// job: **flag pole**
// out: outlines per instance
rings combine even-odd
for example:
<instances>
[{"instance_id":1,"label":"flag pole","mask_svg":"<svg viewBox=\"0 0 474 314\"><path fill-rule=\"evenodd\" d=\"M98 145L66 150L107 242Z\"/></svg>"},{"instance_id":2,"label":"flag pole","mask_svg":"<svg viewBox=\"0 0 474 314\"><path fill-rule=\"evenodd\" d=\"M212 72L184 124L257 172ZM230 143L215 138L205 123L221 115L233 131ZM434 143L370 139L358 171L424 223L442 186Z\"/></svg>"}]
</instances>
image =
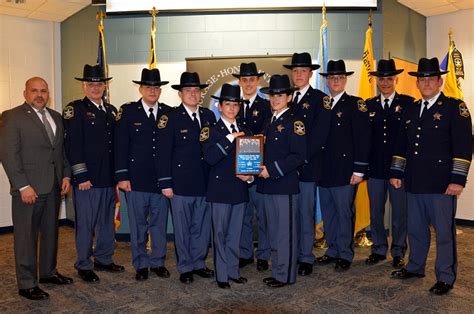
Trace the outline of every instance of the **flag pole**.
<instances>
[{"instance_id":1,"label":"flag pole","mask_svg":"<svg viewBox=\"0 0 474 314\"><path fill-rule=\"evenodd\" d=\"M155 45L156 41L155 39L156 33L156 15L160 12L154 7L148 12L150 13L152 17L151 38L150 56L149 61L149 69L157 68L156 67L157 62Z\"/></svg>"}]
</instances>

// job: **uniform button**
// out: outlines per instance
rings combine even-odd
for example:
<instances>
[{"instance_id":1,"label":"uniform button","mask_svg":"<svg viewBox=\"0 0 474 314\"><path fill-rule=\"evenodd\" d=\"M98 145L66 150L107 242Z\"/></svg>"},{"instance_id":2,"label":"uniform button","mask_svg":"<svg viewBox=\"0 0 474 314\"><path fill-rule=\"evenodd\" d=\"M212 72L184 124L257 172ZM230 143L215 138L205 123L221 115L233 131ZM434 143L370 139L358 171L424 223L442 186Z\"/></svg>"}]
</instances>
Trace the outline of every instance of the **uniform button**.
<instances>
[{"instance_id":1,"label":"uniform button","mask_svg":"<svg viewBox=\"0 0 474 314\"><path fill-rule=\"evenodd\" d=\"M438 128L438 125L436 125L435 128Z\"/></svg>"},{"instance_id":2,"label":"uniform button","mask_svg":"<svg viewBox=\"0 0 474 314\"><path fill-rule=\"evenodd\" d=\"M153 131L153 134L155 134L155 131Z\"/></svg>"},{"instance_id":3,"label":"uniform button","mask_svg":"<svg viewBox=\"0 0 474 314\"><path fill-rule=\"evenodd\" d=\"M111 132L108 132L108 135L111 135Z\"/></svg>"},{"instance_id":4,"label":"uniform button","mask_svg":"<svg viewBox=\"0 0 474 314\"><path fill-rule=\"evenodd\" d=\"M109 141L109 145L110 144L113 142Z\"/></svg>"},{"instance_id":5,"label":"uniform button","mask_svg":"<svg viewBox=\"0 0 474 314\"><path fill-rule=\"evenodd\" d=\"M109 123L106 123L107 126L109 126Z\"/></svg>"},{"instance_id":6,"label":"uniform button","mask_svg":"<svg viewBox=\"0 0 474 314\"><path fill-rule=\"evenodd\" d=\"M94 125L96 123L93 122L90 124Z\"/></svg>"},{"instance_id":7,"label":"uniform button","mask_svg":"<svg viewBox=\"0 0 474 314\"><path fill-rule=\"evenodd\" d=\"M134 159L131 159L132 162L134 162Z\"/></svg>"},{"instance_id":8,"label":"uniform button","mask_svg":"<svg viewBox=\"0 0 474 314\"><path fill-rule=\"evenodd\" d=\"M109 150L109 154L110 153L113 151Z\"/></svg>"},{"instance_id":9,"label":"uniform button","mask_svg":"<svg viewBox=\"0 0 474 314\"><path fill-rule=\"evenodd\" d=\"M343 154L343 157L346 157L346 154Z\"/></svg>"},{"instance_id":10,"label":"uniform button","mask_svg":"<svg viewBox=\"0 0 474 314\"><path fill-rule=\"evenodd\" d=\"M186 136L184 136L183 139L186 139Z\"/></svg>"},{"instance_id":11,"label":"uniform button","mask_svg":"<svg viewBox=\"0 0 474 314\"><path fill-rule=\"evenodd\" d=\"M387 143L387 141L385 140L382 142Z\"/></svg>"},{"instance_id":12,"label":"uniform button","mask_svg":"<svg viewBox=\"0 0 474 314\"><path fill-rule=\"evenodd\" d=\"M136 129L136 132L140 131L138 130L140 129Z\"/></svg>"},{"instance_id":13,"label":"uniform button","mask_svg":"<svg viewBox=\"0 0 474 314\"><path fill-rule=\"evenodd\" d=\"M417 134L416 137L419 138L420 138L420 135Z\"/></svg>"},{"instance_id":14,"label":"uniform button","mask_svg":"<svg viewBox=\"0 0 474 314\"><path fill-rule=\"evenodd\" d=\"M218 177L220 176L216 176L216 179L220 178Z\"/></svg>"},{"instance_id":15,"label":"uniform button","mask_svg":"<svg viewBox=\"0 0 474 314\"><path fill-rule=\"evenodd\" d=\"M438 160L439 163L442 163L442 160Z\"/></svg>"},{"instance_id":16,"label":"uniform button","mask_svg":"<svg viewBox=\"0 0 474 314\"><path fill-rule=\"evenodd\" d=\"M152 139L152 141L155 141L155 139Z\"/></svg>"},{"instance_id":17,"label":"uniform button","mask_svg":"<svg viewBox=\"0 0 474 314\"><path fill-rule=\"evenodd\" d=\"M385 133L382 135L387 136L387 134Z\"/></svg>"},{"instance_id":18,"label":"uniform button","mask_svg":"<svg viewBox=\"0 0 474 314\"><path fill-rule=\"evenodd\" d=\"M275 138L275 140L278 140L278 138Z\"/></svg>"},{"instance_id":19,"label":"uniform button","mask_svg":"<svg viewBox=\"0 0 474 314\"><path fill-rule=\"evenodd\" d=\"M176 166L181 167L181 165L179 164Z\"/></svg>"},{"instance_id":20,"label":"uniform button","mask_svg":"<svg viewBox=\"0 0 474 314\"><path fill-rule=\"evenodd\" d=\"M153 154L153 157L155 157L155 154Z\"/></svg>"},{"instance_id":21,"label":"uniform button","mask_svg":"<svg viewBox=\"0 0 474 314\"><path fill-rule=\"evenodd\" d=\"M154 149L155 149L155 146L151 147Z\"/></svg>"},{"instance_id":22,"label":"uniform button","mask_svg":"<svg viewBox=\"0 0 474 314\"><path fill-rule=\"evenodd\" d=\"M415 143L415 146L419 146L419 143Z\"/></svg>"},{"instance_id":23,"label":"uniform button","mask_svg":"<svg viewBox=\"0 0 474 314\"><path fill-rule=\"evenodd\" d=\"M413 153L416 155L419 153L416 151Z\"/></svg>"},{"instance_id":24,"label":"uniform button","mask_svg":"<svg viewBox=\"0 0 474 314\"><path fill-rule=\"evenodd\" d=\"M203 156L202 158L201 156L201 160L204 160Z\"/></svg>"},{"instance_id":25,"label":"uniform button","mask_svg":"<svg viewBox=\"0 0 474 314\"><path fill-rule=\"evenodd\" d=\"M306 117L306 115L302 116L305 117Z\"/></svg>"},{"instance_id":26,"label":"uniform button","mask_svg":"<svg viewBox=\"0 0 474 314\"><path fill-rule=\"evenodd\" d=\"M337 123L338 126L340 126L340 123Z\"/></svg>"},{"instance_id":27,"label":"uniform button","mask_svg":"<svg viewBox=\"0 0 474 314\"><path fill-rule=\"evenodd\" d=\"M385 122L388 120L384 119L382 120Z\"/></svg>"},{"instance_id":28,"label":"uniform button","mask_svg":"<svg viewBox=\"0 0 474 314\"><path fill-rule=\"evenodd\" d=\"M421 127L417 127L418 130L421 130Z\"/></svg>"},{"instance_id":29,"label":"uniform button","mask_svg":"<svg viewBox=\"0 0 474 314\"><path fill-rule=\"evenodd\" d=\"M386 129L388 127L384 126L383 125L383 129Z\"/></svg>"}]
</instances>

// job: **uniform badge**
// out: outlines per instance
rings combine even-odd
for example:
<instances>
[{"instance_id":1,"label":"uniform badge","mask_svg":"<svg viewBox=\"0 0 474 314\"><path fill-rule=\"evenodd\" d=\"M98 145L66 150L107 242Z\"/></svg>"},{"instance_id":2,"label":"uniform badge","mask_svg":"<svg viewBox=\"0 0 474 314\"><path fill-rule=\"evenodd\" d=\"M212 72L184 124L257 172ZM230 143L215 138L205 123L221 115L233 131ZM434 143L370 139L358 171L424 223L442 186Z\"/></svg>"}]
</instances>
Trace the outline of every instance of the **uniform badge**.
<instances>
[{"instance_id":1,"label":"uniform badge","mask_svg":"<svg viewBox=\"0 0 474 314\"><path fill-rule=\"evenodd\" d=\"M277 131L281 133L284 128L285 130L285 127L281 124L277 126Z\"/></svg>"},{"instance_id":2,"label":"uniform badge","mask_svg":"<svg viewBox=\"0 0 474 314\"><path fill-rule=\"evenodd\" d=\"M411 123L411 120L408 120L405 122L407 125Z\"/></svg>"},{"instance_id":3,"label":"uniform badge","mask_svg":"<svg viewBox=\"0 0 474 314\"><path fill-rule=\"evenodd\" d=\"M68 120L69 119L73 118L74 116L74 107L72 106L66 106L63 111L63 115L64 119Z\"/></svg>"},{"instance_id":4,"label":"uniform badge","mask_svg":"<svg viewBox=\"0 0 474 314\"><path fill-rule=\"evenodd\" d=\"M116 121L118 121L122 118L121 117L123 110L124 109L120 108L115 118Z\"/></svg>"},{"instance_id":5,"label":"uniform badge","mask_svg":"<svg viewBox=\"0 0 474 314\"><path fill-rule=\"evenodd\" d=\"M304 109L309 109L310 105L311 104L305 103L302 105Z\"/></svg>"},{"instance_id":6,"label":"uniform badge","mask_svg":"<svg viewBox=\"0 0 474 314\"><path fill-rule=\"evenodd\" d=\"M433 116L434 120L441 120L442 114L441 114L438 112L436 112Z\"/></svg>"},{"instance_id":7,"label":"uniform badge","mask_svg":"<svg viewBox=\"0 0 474 314\"><path fill-rule=\"evenodd\" d=\"M340 118L341 118L343 114L344 113L340 111L336 113L337 117Z\"/></svg>"},{"instance_id":8,"label":"uniform badge","mask_svg":"<svg viewBox=\"0 0 474 314\"><path fill-rule=\"evenodd\" d=\"M470 116L470 115L469 111L465 103L463 102L462 101L459 105L459 108L460 116L467 118Z\"/></svg>"},{"instance_id":9,"label":"uniform badge","mask_svg":"<svg viewBox=\"0 0 474 314\"><path fill-rule=\"evenodd\" d=\"M397 113L401 112L403 108L399 105L398 104L395 108L395 112Z\"/></svg>"},{"instance_id":10,"label":"uniform badge","mask_svg":"<svg viewBox=\"0 0 474 314\"><path fill-rule=\"evenodd\" d=\"M438 101L437 104L437 105L441 106L443 104L442 101Z\"/></svg>"},{"instance_id":11,"label":"uniform badge","mask_svg":"<svg viewBox=\"0 0 474 314\"><path fill-rule=\"evenodd\" d=\"M303 122L298 120L294 122L294 133L301 136L304 135L305 135L305 127Z\"/></svg>"},{"instance_id":12,"label":"uniform badge","mask_svg":"<svg viewBox=\"0 0 474 314\"><path fill-rule=\"evenodd\" d=\"M325 109L329 110L331 109L330 98L329 96L324 96L323 99L323 105Z\"/></svg>"},{"instance_id":13,"label":"uniform badge","mask_svg":"<svg viewBox=\"0 0 474 314\"><path fill-rule=\"evenodd\" d=\"M254 117L258 117L259 111L258 110L254 110L252 114Z\"/></svg>"},{"instance_id":14,"label":"uniform badge","mask_svg":"<svg viewBox=\"0 0 474 314\"><path fill-rule=\"evenodd\" d=\"M367 105L365 103L362 99L357 100L358 110L362 112L367 112L368 108L367 110Z\"/></svg>"},{"instance_id":15,"label":"uniform badge","mask_svg":"<svg viewBox=\"0 0 474 314\"><path fill-rule=\"evenodd\" d=\"M208 127L204 127L204 129L203 127L200 133L200 138L198 139L202 142L207 140L209 137L209 129Z\"/></svg>"},{"instance_id":16,"label":"uniform badge","mask_svg":"<svg viewBox=\"0 0 474 314\"><path fill-rule=\"evenodd\" d=\"M168 117L166 115L162 115L159 119L158 124L157 122L157 127L160 129L162 129L166 127L168 121Z\"/></svg>"},{"instance_id":17,"label":"uniform badge","mask_svg":"<svg viewBox=\"0 0 474 314\"><path fill-rule=\"evenodd\" d=\"M86 112L86 116L89 118L95 118L96 116L94 113L90 112Z\"/></svg>"},{"instance_id":18,"label":"uniform badge","mask_svg":"<svg viewBox=\"0 0 474 314\"><path fill-rule=\"evenodd\" d=\"M376 113L377 112L369 112L369 117L373 118L374 116L375 118Z\"/></svg>"}]
</instances>

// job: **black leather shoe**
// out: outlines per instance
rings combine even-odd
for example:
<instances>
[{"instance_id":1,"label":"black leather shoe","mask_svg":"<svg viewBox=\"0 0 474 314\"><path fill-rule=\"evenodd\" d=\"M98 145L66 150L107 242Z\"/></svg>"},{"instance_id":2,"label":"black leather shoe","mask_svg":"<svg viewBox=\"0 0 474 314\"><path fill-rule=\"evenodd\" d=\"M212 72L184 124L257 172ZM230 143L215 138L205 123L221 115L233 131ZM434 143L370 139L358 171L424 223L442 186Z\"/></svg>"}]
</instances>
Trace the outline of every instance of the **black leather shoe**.
<instances>
[{"instance_id":1,"label":"black leather shoe","mask_svg":"<svg viewBox=\"0 0 474 314\"><path fill-rule=\"evenodd\" d=\"M44 300L49 298L49 294L44 291L37 286L29 289L19 289L19 295L26 298L30 300Z\"/></svg>"},{"instance_id":2,"label":"black leather shoe","mask_svg":"<svg viewBox=\"0 0 474 314\"><path fill-rule=\"evenodd\" d=\"M206 267L205 268L194 270L193 273L203 278L210 278L214 276L214 271Z\"/></svg>"},{"instance_id":3,"label":"black leather shoe","mask_svg":"<svg viewBox=\"0 0 474 314\"><path fill-rule=\"evenodd\" d=\"M230 289L231 287L229 283L227 282L221 282L217 281L218 287L224 289Z\"/></svg>"},{"instance_id":4,"label":"black leather shoe","mask_svg":"<svg viewBox=\"0 0 474 314\"><path fill-rule=\"evenodd\" d=\"M436 282L434 286L429 289L429 291L437 295L443 295L453 288L453 285L438 281L439 282Z\"/></svg>"},{"instance_id":5,"label":"black leather shoe","mask_svg":"<svg viewBox=\"0 0 474 314\"><path fill-rule=\"evenodd\" d=\"M329 264L333 262L336 262L337 259L333 257L327 255L323 255L323 256L316 258L317 263L320 264Z\"/></svg>"},{"instance_id":6,"label":"black leather shoe","mask_svg":"<svg viewBox=\"0 0 474 314\"><path fill-rule=\"evenodd\" d=\"M125 270L124 266L115 264L113 262L107 265L102 264L95 262L94 263L94 270L99 271L115 272L115 273L119 272L123 272Z\"/></svg>"},{"instance_id":7,"label":"black leather shoe","mask_svg":"<svg viewBox=\"0 0 474 314\"><path fill-rule=\"evenodd\" d=\"M398 279L421 278L425 277L425 275L423 274L413 273L408 271L404 268L401 269L396 271L393 271L391 274L391 278Z\"/></svg>"},{"instance_id":8,"label":"black leather shoe","mask_svg":"<svg viewBox=\"0 0 474 314\"><path fill-rule=\"evenodd\" d=\"M298 274L301 276L307 276L311 274L312 274L313 270L313 265L312 265L308 263L300 263L299 266L298 270Z\"/></svg>"},{"instance_id":9,"label":"black leather shoe","mask_svg":"<svg viewBox=\"0 0 474 314\"><path fill-rule=\"evenodd\" d=\"M369 255L369 256L365 261L366 264L369 265L374 265L386 259L386 256L384 255L373 253Z\"/></svg>"},{"instance_id":10,"label":"black leather shoe","mask_svg":"<svg viewBox=\"0 0 474 314\"><path fill-rule=\"evenodd\" d=\"M247 265L252 264L254 263L254 259L252 258L247 259L243 258L239 258L239 268L242 268L246 266Z\"/></svg>"},{"instance_id":11,"label":"black leather shoe","mask_svg":"<svg viewBox=\"0 0 474 314\"><path fill-rule=\"evenodd\" d=\"M237 284L244 284L248 282L247 278L241 276L238 278L228 278L232 281Z\"/></svg>"},{"instance_id":12,"label":"black leather shoe","mask_svg":"<svg viewBox=\"0 0 474 314\"><path fill-rule=\"evenodd\" d=\"M78 274L83 281L88 282L99 282L100 280L98 276L91 270L78 270Z\"/></svg>"},{"instance_id":13,"label":"black leather shoe","mask_svg":"<svg viewBox=\"0 0 474 314\"><path fill-rule=\"evenodd\" d=\"M144 281L148 279L149 272L148 268L140 268L136 273L136 277L134 278L138 281Z\"/></svg>"},{"instance_id":14,"label":"black leather shoe","mask_svg":"<svg viewBox=\"0 0 474 314\"><path fill-rule=\"evenodd\" d=\"M282 287L286 285L286 283L278 281L279 280L274 279L273 281L266 283L267 286L273 288L278 288Z\"/></svg>"},{"instance_id":15,"label":"black leather shoe","mask_svg":"<svg viewBox=\"0 0 474 314\"><path fill-rule=\"evenodd\" d=\"M60 285L72 284L73 283L73 279L62 275L60 273L56 272L56 274L51 277L45 278L41 278L39 279L39 283L45 284L46 283Z\"/></svg>"},{"instance_id":16,"label":"black leather shoe","mask_svg":"<svg viewBox=\"0 0 474 314\"><path fill-rule=\"evenodd\" d=\"M267 277L263 279L263 282L266 284L275 280L275 278L271 277Z\"/></svg>"},{"instance_id":17,"label":"black leather shoe","mask_svg":"<svg viewBox=\"0 0 474 314\"><path fill-rule=\"evenodd\" d=\"M181 274L179 279L182 283L187 284L189 284L193 282L194 281L193 274L192 272L186 272Z\"/></svg>"},{"instance_id":18,"label":"black leather shoe","mask_svg":"<svg viewBox=\"0 0 474 314\"><path fill-rule=\"evenodd\" d=\"M155 273L158 277L165 278L169 278L170 276L170 274L166 267L162 266L155 268L150 268L150 271Z\"/></svg>"},{"instance_id":19,"label":"black leather shoe","mask_svg":"<svg viewBox=\"0 0 474 314\"><path fill-rule=\"evenodd\" d=\"M260 271L265 271L269 269L269 266L268 261L259 259L257 261L257 270Z\"/></svg>"},{"instance_id":20,"label":"black leather shoe","mask_svg":"<svg viewBox=\"0 0 474 314\"><path fill-rule=\"evenodd\" d=\"M398 256L396 256L393 258L392 265L395 268L400 268L404 266L405 264L405 262L404 257Z\"/></svg>"},{"instance_id":21,"label":"black leather shoe","mask_svg":"<svg viewBox=\"0 0 474 314\"><path fill-rule=\"evenodd\" d=\"M350 267L351 266L351 262L343 259L338 259L335 266L335 270L339 272L347 271Z\"/></svg>"}]
</instances>

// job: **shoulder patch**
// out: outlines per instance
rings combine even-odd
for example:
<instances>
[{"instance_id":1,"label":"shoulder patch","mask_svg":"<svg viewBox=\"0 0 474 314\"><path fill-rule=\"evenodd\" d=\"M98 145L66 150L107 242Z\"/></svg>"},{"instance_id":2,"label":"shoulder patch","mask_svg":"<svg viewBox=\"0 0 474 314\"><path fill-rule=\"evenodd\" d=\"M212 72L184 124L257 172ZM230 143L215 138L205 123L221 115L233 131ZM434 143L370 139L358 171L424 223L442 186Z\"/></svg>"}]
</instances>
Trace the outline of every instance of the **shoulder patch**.
<instances>
[{"instance_id":1,"label":"shoulder patch","mask_svg":"<svg viewBox=\"0 0 474 314\"><path fill-rule=\"evenodd\" d=\"M329 96L324 96L323 99L323 105L325 109L329 110L331 109L330 98Z\"/></svg>"},{"instance_id":2,"label":"shoulder patch","mask_svg":"<svg viewBox=\"0 0 474 314\"><path fill-rule=\"evenodd\" d=\"M459 110L460 116L466 118L470 117L470 114L468 109L465 103L464 102L460 102L462 103L459 103Z\"/></svg>"},{"instance_id":3,"label":"shoulder patch","mask_svg":"<svg viewBox=\"0 0 474 314\"><path fill-rule=\"evenodd\" d=\"M200 136L199 140L202 142L207 140L209 137L209 131L210 133L209 127L205 127L201 129Z\"/></svg>"},{"instance_id":4,"label":"shoulder patch","mask_svg":"<svg viewBox=\"0 0 474 314\"><path fill-rule=\"evenodd\" d=\"M363 112L367 112L367 106L365 102L361 99L360 98L357 102L358 108L359 111Z\"/></svg>"},{"instance_id":5,"label":"shoulder patch","mask_svg":"<svg viewBox=\"0 0 474 314\"><path fill-rule=\"evenodd\" d=\"M305 135L305 126L303 122L298 120L294 122L294 133L301 136L304 135Z\"/></svg>"},{"instance_id":6,"label":"shoulder patch","mask_svg":"<svg viewBox=\"0 0 474 314\"><path fill-rule=\"evenodd\" d=\"M115 120L118 121L120 120L123 112L123 108L121 107L118 112L115 116Z\"/></svg>"},{"instance_id":7,"label":"shoulder patch","mask_svg":"<svg viewBox=\"0 0 474 314\"><path fill-rule=\"evenodd\" d=\"M166 115L162 115L159 119L157 125L157 126L159 129L163 129L166 128L168 120L168 116Z\"/></svg>"},{"instance_id":8,"label":"shoulder patch","mask_svg":"<svg viewBox=\"0 0 474 314\"><path fill-rule=\"evenodd\" d=\"M69 105L65 107L63 111L63 118L67 120L73 118L74 116L74 107L70 105Z\"/></svg>"}]
</instances>

